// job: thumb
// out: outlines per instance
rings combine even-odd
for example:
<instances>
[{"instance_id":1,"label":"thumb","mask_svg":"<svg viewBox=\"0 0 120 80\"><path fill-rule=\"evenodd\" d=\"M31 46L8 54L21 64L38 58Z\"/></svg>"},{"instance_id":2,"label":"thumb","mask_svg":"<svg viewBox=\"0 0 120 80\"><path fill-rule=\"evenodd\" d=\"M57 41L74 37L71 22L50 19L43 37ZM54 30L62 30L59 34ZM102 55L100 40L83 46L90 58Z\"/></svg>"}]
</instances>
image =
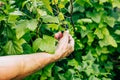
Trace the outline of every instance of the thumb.
<instances>
[{"instance_id":1,"label":"thumb","mask_svg":"<svg viewBox=\"0 0 120 80\"><path fill-rule=\"evenodd\" d=\"M65 32L64 30L63 36L68 36L69 35L69 31L67 29Z\"/></svg>"}]
</instances>

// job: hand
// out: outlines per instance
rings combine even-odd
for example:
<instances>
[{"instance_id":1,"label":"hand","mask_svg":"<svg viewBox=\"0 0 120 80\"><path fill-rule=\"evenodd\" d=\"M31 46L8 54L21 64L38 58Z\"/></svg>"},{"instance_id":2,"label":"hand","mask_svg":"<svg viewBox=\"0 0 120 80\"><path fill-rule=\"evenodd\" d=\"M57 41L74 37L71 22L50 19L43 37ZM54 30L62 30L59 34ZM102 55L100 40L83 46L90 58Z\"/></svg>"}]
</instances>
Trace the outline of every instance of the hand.
<instances>
[{"instance_id":1,"label":"hand","mask_svg":"<svg viewBox=\"0 0 120 80\"><path fill-rule=\"evenodd\" d=\"M57 59L57 60L65 57L71 54L74 50L74 40L71 35L70 35L68 31L66 31L63 33L63 37L59 40L56 51L55 50L55 54L54 54ZM59 34L61 35L60 32ZM58 34L58 33L57 32L57 34Z\"/></svg>"}]
</instances>

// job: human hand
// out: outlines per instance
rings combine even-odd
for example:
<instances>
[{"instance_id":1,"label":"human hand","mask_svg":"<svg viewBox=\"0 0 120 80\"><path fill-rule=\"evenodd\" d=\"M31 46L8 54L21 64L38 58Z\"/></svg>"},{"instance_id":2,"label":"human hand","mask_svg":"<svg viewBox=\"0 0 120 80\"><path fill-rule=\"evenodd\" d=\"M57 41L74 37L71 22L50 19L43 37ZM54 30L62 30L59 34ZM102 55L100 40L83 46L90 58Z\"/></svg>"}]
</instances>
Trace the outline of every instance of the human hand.
<instances>
[{"instance_id":1,"label":"human hand","mask_svg":"<svg viewBox=\"0 0 120 80\"><path fill-rule=\"evenodd\" d=\"M59 41L57 47L57 48L54 55L56 59L57 60L65 57L71 54L74 50L74 40L71 35L70 35L68 31L65 31L63 34L60 32L59 31L56 35L55 33L55 37L57 35L58 40L59 39ZM60 36L60 40L58 37L59 35ZM62 35L62 38L61 36Z\"/></svg>"}]
</instances>

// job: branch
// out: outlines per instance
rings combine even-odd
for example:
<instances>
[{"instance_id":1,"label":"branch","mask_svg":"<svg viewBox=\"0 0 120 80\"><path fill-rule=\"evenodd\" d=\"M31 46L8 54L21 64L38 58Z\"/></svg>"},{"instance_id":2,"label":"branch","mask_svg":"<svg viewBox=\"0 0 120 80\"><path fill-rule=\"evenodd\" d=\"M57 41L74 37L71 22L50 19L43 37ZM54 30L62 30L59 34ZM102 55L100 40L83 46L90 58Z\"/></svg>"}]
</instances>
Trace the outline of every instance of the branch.
<instances>
[{"instance_id":1,"label":"branch","mask_svg":"<svg viewBox=\"0 0 120 80\"><path fill-rule=\"evenodd\" d=\"M73 28L74 34L75 32L75 26L72 18L73 12L73 0L70 0L70 18L71 24Z\"/></svg>"}]
</instances>

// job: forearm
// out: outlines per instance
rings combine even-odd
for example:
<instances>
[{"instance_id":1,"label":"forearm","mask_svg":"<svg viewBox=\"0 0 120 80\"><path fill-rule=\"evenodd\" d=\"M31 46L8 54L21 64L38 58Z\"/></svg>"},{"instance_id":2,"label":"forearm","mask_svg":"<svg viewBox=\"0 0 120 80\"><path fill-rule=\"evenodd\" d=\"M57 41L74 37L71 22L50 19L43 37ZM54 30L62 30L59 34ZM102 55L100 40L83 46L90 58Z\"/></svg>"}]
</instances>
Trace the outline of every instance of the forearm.
<instances>
[{"instance_id":1,"label":"forearm","mask_svg":"<svg viewBox=\"0 0 120 80\"><path fill-rule=\"evenodd\" d=\"M12 79L10 78L14 79L18 79L28 75L42 68L48 64L53 62L55 61L54 57L50 54L44 53L35 53L37 54L24 55L14 56L0 57L0 80L3 80Z\"/></svg>"}]
</instances>

